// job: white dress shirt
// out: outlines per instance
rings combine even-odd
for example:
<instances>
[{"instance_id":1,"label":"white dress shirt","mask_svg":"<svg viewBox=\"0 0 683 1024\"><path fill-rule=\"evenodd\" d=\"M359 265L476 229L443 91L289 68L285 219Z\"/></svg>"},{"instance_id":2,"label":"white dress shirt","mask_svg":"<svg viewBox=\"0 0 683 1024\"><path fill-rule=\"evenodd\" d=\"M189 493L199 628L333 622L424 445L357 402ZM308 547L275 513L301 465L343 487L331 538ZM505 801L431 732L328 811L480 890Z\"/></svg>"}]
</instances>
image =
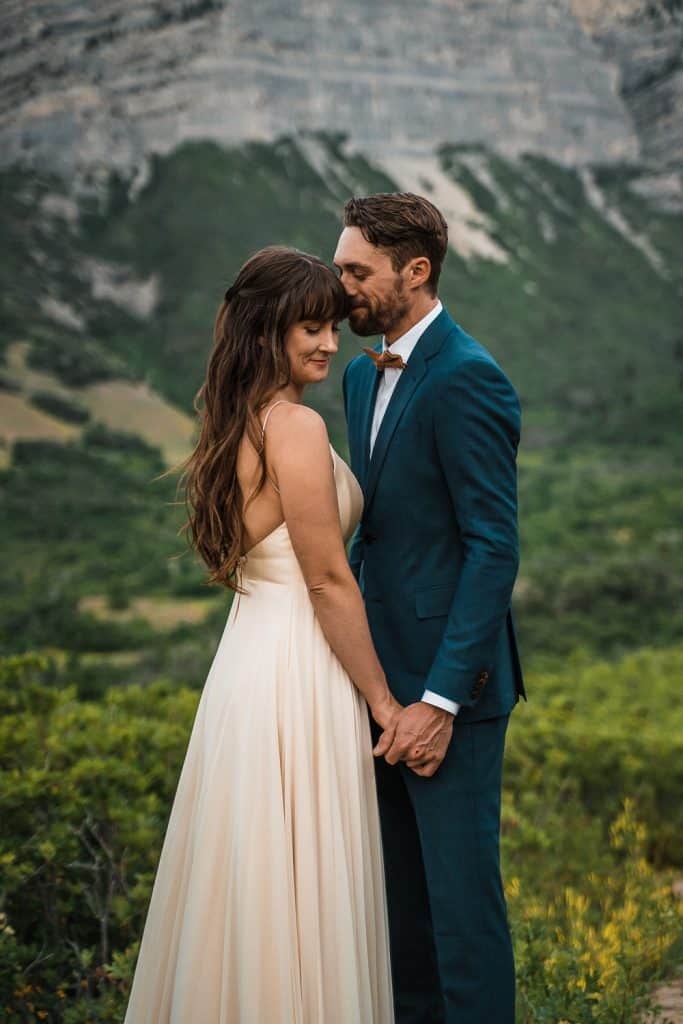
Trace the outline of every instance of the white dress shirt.
<instances>
[{"instance_id":1,"label":"white dress shirt","mask_svg":"<svg viewBox=\"0 0 683 1024\"><path fill-rule=\"evenodd\" d=\"M395 368L385 368L378 386L370 436L370 451L371 455L383 419L402 370ZM393 354L399 354L406 364L417 343L427 328L440 315L443 305L438 300L436 306L423 318L401 337L389 345L383 337L383 350L388 350ZM459 710L459 703L425 689L421 700L456 715Z\"/></svg>"}]
</instances>

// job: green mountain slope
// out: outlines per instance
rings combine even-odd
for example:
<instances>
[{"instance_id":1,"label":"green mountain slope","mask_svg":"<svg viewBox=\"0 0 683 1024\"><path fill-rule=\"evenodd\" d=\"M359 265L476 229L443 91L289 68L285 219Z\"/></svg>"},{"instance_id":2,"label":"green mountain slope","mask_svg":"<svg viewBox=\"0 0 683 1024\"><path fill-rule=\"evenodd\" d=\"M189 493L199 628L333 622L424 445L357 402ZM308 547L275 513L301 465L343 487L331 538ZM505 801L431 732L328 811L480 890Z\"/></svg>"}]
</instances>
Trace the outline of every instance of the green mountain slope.
<instances>
[{"instance_id":1,"label":"green mountain slope","mask_svg":"<svg viewBox=\"0 0 683 1024\"><path fill-rule=\"evenodd\" d=\"M494 353L520 391L524 409L524 438L519 462L523 561L516 603L527 656L560 656L580 645L604 654L672 638L681 627L682 533L675 517L683 496L681 449L683 344L679 323L682 216L655 211L632 187L635 168L596 168L579 173L530 156L513 164L477 148L449 146L438 154L439 171L470 196L504 259L500 263L450 252L444 271L442 294L454 317ZM17 169L3 174L0 222L7 258L0 267L1 306L0 346L11 355L17 342L28 342L28 361L62 402L51 401L52 423L66 423L80 390L101 379L123 377L140 381L187 413L203 377L215 308L243 259L261 244L289 243L332 258L343 200L351 194L394 189L394 181L359 157L348 157L339 139L318 139L316 162L293 139L276 143L225 151L212 144L194 143L152 163L148 183L131 199L128 183L113 180L107 197L74 202L66 183ZM72 424L71 439L53 442L69 450L27 440L13 452L9 430L1 488L14 545L1 570L8 598L23 584L29 594L56 565L76 564L60 592L75 611L82 596L119 589L131 596L174 586L168 555L183 548L173 532L182 520L178 508L158 520L160 491L144 485L138 518L128 515L125 495L139 486L110 472L111 456L93 448L90 428ZM336 445L345 448L339 376L359 342L345 331L331 378L310 399L326 416ZM95 514L79 497L91 472L98 480L109 526L83 532L79 517ZM36 398L8 360L1 379L0 415L19 399L35 407ZM5 642L15 650L37 642L41 624L25 631L5 608ZM79 650L102 650L101 632L82 630ZM23 502L36 502L33 534L21 520ZM149 571L122 555L124 534ZM182 587L190 591L200 586L201 569L193 567ZM45 641L59 645L59 631L46 629ZM60 465L60 472L45 475L48 463ZM91 422L102 418L89 401ZM63 629L64 648L76 646ZM430 194L429 168L422 186Z\"/></svg>"}]
</instances>

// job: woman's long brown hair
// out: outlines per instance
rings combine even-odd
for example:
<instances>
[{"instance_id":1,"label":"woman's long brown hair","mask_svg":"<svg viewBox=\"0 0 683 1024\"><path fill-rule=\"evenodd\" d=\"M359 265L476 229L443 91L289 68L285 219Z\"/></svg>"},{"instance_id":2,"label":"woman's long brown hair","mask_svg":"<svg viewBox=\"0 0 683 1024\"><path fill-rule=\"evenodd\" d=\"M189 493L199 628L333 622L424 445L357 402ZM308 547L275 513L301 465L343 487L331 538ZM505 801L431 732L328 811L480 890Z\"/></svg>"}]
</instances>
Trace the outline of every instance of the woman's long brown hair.
<instances>
[{"instance_id":1,"label":"woman's long brown hair","mask_svg":"<svg viewBox=\"0 0 683 1024\"><path fill-rule=\"evenodd\" d=\"M324 262L299 250L274 246L260 250L245 263L232 286L226 292L215 319L213 348L209 358L205 380L193 402L200 418L199 441L184 466L179 486L184 488L188 518L185 528L190 545L199 553L209 569L208 583L218 583L236 591L241 590L235 577L245 539L243 520L246 507L261 492L266 480L266 465L258 413L276 393L290 382L290 369L284 341L289 328L300 321L326 322L343 320L348 315L348 300L338 277ZM245 504L237 476L238 451L245 432L260 458L260 480Z\"/></svg>"}]
</instances>

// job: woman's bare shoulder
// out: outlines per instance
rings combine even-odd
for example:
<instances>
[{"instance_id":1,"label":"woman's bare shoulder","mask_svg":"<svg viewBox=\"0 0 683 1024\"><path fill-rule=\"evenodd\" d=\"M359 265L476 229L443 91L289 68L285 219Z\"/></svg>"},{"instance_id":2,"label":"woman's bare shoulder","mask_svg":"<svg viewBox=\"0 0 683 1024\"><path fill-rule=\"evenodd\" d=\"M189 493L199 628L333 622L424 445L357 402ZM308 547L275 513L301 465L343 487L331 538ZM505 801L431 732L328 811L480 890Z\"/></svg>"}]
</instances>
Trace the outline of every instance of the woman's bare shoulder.
<instances>
[{"instance_id":1,"label":"woman's bare shoulder","mask_svg":"<svg viewBox=\"0 0 683 1024\"><path fill-rule=\"evenodd\" d=\"M324 420L320 414L310 407L294 402L283 401L274 408L268 420L268 435L271 442L277 445L293 444L316 447L323 441L329 443L327 428Z\"/></svg>"}]
</instances>

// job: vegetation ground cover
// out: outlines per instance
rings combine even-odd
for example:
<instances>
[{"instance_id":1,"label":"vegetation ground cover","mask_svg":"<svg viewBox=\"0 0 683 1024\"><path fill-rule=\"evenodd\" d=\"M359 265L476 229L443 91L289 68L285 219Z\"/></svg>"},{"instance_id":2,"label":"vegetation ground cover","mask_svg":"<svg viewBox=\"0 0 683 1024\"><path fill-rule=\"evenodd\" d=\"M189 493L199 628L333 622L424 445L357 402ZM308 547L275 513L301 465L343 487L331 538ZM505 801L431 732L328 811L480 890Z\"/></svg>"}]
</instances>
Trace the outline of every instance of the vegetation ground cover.
<instances>
[{"instance_id":1,"label":"vegetation ground cover","mask_svg":"<svg viewBox=\"0 0 683 1024\"><path fill-rule=\"evenodd\" d=\"M672 891L673 867L681 857L674 838L681 831L675 797L683 780L683 700L673 700L664 680L682 667L683 648L644 650L615 663L576 662L558 674L538 674L529 681L539 699L514 711L508 743L503 810L503 858L520 984L520 1021L626 1024L647 1006L647 993L682 953L683 917ZM198 692L161 680L149 686L112 687L94 700L80 700L67 671L39 656L7 658L0 666L0 815L5 825L0 850L4 897L0 922L0 986L7 1024L61 1019L69 1024L121 1021L164 829L198 699ZM663 681L644 692L642 679Z\"/></svg>"}]
</instances>

